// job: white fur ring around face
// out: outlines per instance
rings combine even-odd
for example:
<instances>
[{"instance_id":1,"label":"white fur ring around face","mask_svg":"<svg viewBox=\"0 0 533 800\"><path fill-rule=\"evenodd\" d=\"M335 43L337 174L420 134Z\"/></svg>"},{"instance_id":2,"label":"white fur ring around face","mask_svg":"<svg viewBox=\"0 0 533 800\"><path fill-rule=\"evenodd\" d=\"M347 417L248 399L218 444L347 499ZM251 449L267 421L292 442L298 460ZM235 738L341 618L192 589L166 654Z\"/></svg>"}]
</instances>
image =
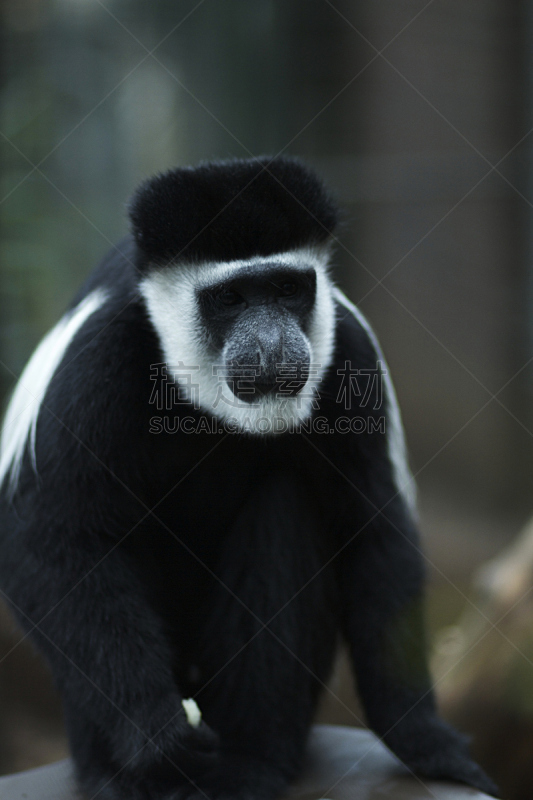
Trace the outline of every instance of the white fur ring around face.
<instances>
[{"instance_id":1,"label":"white fur ring around face","mask_svg":"<svg viewBox=\"0 0 533 800\"><path fill-rule=\"evenodd\" d=\"M194 728L196 728L199 726L202 716L201 711L193 698L182 699L182 705L185 711L188 723Z\"/></svg>"}]
</instances>

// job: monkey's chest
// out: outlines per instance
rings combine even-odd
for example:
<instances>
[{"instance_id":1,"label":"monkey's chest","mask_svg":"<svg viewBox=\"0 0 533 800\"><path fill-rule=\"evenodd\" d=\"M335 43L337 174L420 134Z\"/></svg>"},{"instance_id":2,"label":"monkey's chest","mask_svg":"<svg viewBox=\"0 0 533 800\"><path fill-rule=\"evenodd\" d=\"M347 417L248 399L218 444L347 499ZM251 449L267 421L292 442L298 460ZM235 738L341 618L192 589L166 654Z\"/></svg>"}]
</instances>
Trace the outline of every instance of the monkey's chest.
<instances>
[{"instance_id":1,"label":"monkey's chest","mask_svg":"<svg viewBox=\"0 0 533 800\"><path fill-rule=\"evenodd\" d=\"M231 564L240 564L243 570L252 566L260 575L262 567L272 569L272 558L281 565L287 556L282 547L294 539L293 548L302 530L306 548L310 543L306 533L311 525L320 528L320 520L328 518L321 488L321 463L313 464L309 446L302 455L295 439L263 442L240 436L219 440L215 437L190 436L179 440L172 436L162 444L147 505L155 510L132 537L132 555L139 565L150 594L166 618L174 625L195 626L227 571L231 571Z\"/></svg>"}]
</instances>

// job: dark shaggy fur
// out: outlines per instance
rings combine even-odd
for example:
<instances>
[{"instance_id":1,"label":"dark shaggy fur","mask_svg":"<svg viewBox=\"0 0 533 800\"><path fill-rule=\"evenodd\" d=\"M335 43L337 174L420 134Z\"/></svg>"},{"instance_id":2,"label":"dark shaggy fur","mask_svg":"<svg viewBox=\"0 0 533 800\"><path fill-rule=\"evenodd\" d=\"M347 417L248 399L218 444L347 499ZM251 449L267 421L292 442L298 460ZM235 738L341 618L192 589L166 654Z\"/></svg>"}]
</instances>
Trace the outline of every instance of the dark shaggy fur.
<instances>
[{"instance_id":1,"label":"dark shaggy fur","mask_svg":"<svg viewBox=\"0 0 533 800\"><path fill-rule=\"evenodd\" d=\"M103 285L108 299L76 333L50 383L37 420L35 466L27 449L13 496L4 485L0 501L0 592L50 663L61 694L78 778L85 791L104 800L233 800L273 800L298 773L321 686L328 680L338 639L342 636L349 647L368 723L412 771L426 777L457 779L489 791L494 786L470 759L463 738L438 718L426 664L422 608L423 572L415 521L395 482L388 447L389 407L385 408L386 428L355 434L288 433L278 436L150 433L151 366L162 361L160 344L139 293L138 260L237 258L323 240L336 216L317 179L299 164L280 158L267 167L266 159L177 170L144 184L132 204L135 238L126 240L95 272L78 298ZM345 308L338 307L335 356L321 387L317 416L333 427L340 416L366 418L373 410L357 396L350 411L337 402L343 365L348 361L359 369L375 368L377 354L368 333ZM188 725L180 700L193 695L204 715L197 729ZM172 412L177 417L200 418L192 406L181 403ZM203 229L215 211L222 211L213 226Z\"/></svg>"},{"instance_id":2,"label":"dark shaggy fur","mask_svg":"<svg viewBox=\"0 0 533 800\"><path fill-rule=\"evenodd\" d=\"M295 159L286 157L262 158L250 160L237 160L204 164L198 167L175 169L146 181L134 196L130 209L135 239L143 253L152 261L161 262L176 259L187 261L208 260L236 260L258 255L264 256L296 248L301 245L326 241L337 223L337 212L334 204L317 177Z\"/></svg>"}]
</instances>

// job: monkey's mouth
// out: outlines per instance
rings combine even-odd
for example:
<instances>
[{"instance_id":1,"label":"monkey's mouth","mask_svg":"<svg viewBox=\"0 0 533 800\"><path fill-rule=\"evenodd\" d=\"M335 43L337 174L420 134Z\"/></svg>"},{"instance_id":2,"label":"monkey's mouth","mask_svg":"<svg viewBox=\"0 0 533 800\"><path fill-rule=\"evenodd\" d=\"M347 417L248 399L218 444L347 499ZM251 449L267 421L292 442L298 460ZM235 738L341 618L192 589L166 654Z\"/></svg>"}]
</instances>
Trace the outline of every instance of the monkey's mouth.
<instances>
[{"instance_id":1,"label":"monkey's mouth","mask_svg":"<svg viewBox=\"0 0 533 800\"><path fill-rule=\"evenodd\" d=\"M282 376L278 376L274 379L268 380L250 380L249 376L240 378L236 376L226 379L228 386L232 392L239 400L250 404L267 397L273 398L281 401L285 399L292 398L298 395L307 383L307 375L302 374L297 377L289 378Z\"/></svg>"}]
</instances>

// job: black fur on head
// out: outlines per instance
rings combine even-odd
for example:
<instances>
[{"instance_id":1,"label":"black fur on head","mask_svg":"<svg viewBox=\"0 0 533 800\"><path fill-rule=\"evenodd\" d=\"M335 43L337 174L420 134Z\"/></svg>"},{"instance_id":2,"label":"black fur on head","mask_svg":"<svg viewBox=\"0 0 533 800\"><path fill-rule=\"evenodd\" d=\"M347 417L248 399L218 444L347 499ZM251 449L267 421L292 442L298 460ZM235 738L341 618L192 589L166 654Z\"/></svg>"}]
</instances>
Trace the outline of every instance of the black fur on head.
<instances>
[{"instance_id":1,"label":"black fur on head","mask_svg":"<svg viewBox=\"0 0 533 800\"><path fill-rule=\"evenodd\" d=\"M284 157L206 162L195 168L189 167L174 169L154 177L143 183L132 198L130 212L135 240L142 253L151 261L162 263L174 260L193 262L210 260L225 261L248 258L257 255L267 256L301 246L326 241L338 222L336 206L315 174L296 159Z\"/></svg>"}]
</instances>

